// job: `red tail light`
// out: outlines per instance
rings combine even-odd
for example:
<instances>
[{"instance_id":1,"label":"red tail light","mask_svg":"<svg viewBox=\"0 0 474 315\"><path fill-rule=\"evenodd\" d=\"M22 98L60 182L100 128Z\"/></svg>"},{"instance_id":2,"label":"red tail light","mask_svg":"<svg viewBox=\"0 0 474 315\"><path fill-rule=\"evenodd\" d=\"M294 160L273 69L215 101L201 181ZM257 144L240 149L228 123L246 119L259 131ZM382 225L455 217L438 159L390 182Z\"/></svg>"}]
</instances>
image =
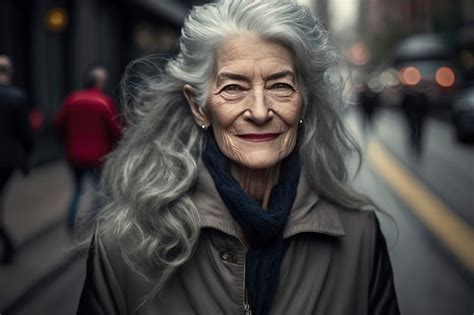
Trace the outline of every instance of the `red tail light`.
<instances>
[{"instance_id":1,"label":"red tail light","mask_svg":"<svg viewBox=\"0 0 474 315\"><path fill-rule=\"evenodd\" d=\"M456 79L454 71L448 67L440 67L437 71L435 77L436 81L440 86L445 87L449 87L453 85Z\"/></svg>"},{"instance_id":2,"label":"red tail light","mask_svg":"<svg viewBox=\"0 0 474 315\"><path fill-rule=\"evenodd\" d=\"M400 81L405 85L415 85L419 83L421 79L421 75L419 70L416 68L411 66L409 67L405 67L400 70Z\"/></svg>"}]
</instances>

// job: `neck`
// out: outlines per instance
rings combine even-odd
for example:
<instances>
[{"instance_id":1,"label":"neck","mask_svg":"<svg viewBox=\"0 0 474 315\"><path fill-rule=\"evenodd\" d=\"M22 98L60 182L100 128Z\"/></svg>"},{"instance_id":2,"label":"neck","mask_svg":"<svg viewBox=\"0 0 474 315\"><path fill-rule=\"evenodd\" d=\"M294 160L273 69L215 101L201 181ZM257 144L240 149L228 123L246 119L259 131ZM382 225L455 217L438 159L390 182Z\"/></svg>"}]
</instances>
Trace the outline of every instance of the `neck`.
<instances>
[{"instance_id":1,"label":"neck","mask_svg":"<svg viewBox=\"0 0 474 315\"><path fill-rule=\"evenodd\" d=\"M261 203L262 207L266 209L268 208L268 203L271 191L274 185L278 182L280 167L280 163L268 169L250 169L244 166L235 163L231 163L230 170L233 177L237 180L244 191L250 196Z\"/></svg>"}]
</instances>

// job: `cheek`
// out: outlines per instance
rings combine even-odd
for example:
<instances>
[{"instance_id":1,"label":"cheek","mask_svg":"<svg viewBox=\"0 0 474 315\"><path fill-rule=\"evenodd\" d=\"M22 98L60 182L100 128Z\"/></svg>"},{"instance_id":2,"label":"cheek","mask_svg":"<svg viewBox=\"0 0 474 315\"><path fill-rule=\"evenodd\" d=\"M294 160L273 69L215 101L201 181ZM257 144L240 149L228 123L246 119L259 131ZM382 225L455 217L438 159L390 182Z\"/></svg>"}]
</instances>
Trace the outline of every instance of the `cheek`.
<instances>
[{"instance_id":1,"label":"cheek","mask_svg":"<svg viewBox=\"0 0 474 315\"><path fill-rule=\"evenodd\" d=\"M300 119L302 107L302 103L299 97L289 101L283 102L275 102L272 108L275 112L284 122L289 128L291 128L297 125Z\"/></svg>"},{"instance_id":2,"label":"cheek","mask_svg":"<svg viewBox=\"0 0 474 315\"><path fill-rule=\"evenodd\" d=\"M218 145L221 149L224 147L232 147L232 138L230 134L226 129L216 125L212 125L214 136L218 144Z\"/></svg>"},{"instance_id":3,"label":"cheek","mask_svg":"<svg viewBox=\"0 0 474 315\"><path fill-rule=\"evenodd\" d=\"M298 126L296 125L289 129L284 140L282 141L284 142L282 146L284 154L286 155L290 153L294 148L296 144L298 135Z\"/></svg>"},{"instance_id":4,"label":"cheek","mask_svg":"<svg viewBox=\"0 0 474 315\"><path fill-rule=\"evenodd\" d=\"M301 118L302 103L301 99L298 94L298 96L290 102L281 103L275 107L275 111L278 112L279 117L284 121L288 128L284 138L282 140L281 147L283 156L286 156L293 151L297 141L299 126L299 121Z\"/></svg>"},{"instance_id":5,"label":"cheek","mask_svg":"<svg viewBox=\"0 0 474 315\"><path fill-rule=\"evenodd\" d=\"M213 132L218 146L222 153L228 158L233 161L240 162L244 159L246 148L242 148L239 144L235 142L236 140L230 133L227 129L222 128L218 126L213 126Z\"/></svg>"},{"instance_id":6,"label":"cheek","mask_svg":"<svg viewBox=\"0 0 474 315\"><path fill-rule=\"evenodd\" d=\"M207 108L210 122L213 126L217 126L225 129L230 127L234 121L238 118L241 113L241 108L235 104L227 104L225 100L216 99L212 99L209 103Z\"/></svg>"}]
</instances>

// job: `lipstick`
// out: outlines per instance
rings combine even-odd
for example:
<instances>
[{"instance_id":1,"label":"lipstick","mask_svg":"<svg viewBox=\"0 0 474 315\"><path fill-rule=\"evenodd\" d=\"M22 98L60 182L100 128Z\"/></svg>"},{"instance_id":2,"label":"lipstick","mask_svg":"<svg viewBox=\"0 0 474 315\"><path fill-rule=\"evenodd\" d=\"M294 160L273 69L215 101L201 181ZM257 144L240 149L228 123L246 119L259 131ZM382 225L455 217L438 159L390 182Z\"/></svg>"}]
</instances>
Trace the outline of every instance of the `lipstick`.
<instances>
[{"instance_id":1,"label":"lipstick","mask_svg":"<svg viewBox=\"0 0 474 315\"><path fill-rule=\"evenodd\" d=\"M239 135L239 137L247 141L256 142L264 142L273 140L279 136L281 134L277 133L260 133L258 134L245 134Z\"/></svg>"}]
</instances>

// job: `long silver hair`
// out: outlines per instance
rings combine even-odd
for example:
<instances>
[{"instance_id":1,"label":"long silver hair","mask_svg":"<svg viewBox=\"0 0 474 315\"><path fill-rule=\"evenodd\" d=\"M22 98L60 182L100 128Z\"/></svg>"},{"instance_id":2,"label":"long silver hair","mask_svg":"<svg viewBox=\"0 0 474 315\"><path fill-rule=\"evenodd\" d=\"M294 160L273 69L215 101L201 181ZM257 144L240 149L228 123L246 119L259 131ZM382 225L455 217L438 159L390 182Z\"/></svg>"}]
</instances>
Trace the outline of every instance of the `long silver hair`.
<instances>
[{"instance_id":1,"label":"long silver hair","mask_svg":"<svg viewBox=\"0 0 474 315\"><path fill-rule=\"evenodd\" d=\"M346 154L358 149L341 121L341 81L332 79L328 72L340 59L329 43L327 32L310 10L291 0L221 0L215 3L194 7L184 23L177 56L168 60L162 72L150 74L148 70L157 66L153 59L144 59L130 64L122 80L124 104L127 110L127 126L122 140L106 162L103 177L103 188L108 204L99 216L101 231L111 230L119 242L125 261L135 270L154 283L153 294L158 293L175 270L191 257L200 231L198 226L199 212L189 195L196 180L204 143L204 134L194 121L182 91L185 83L195 87L199 104L205 108L209 81L214 73L216 49L223 40L243 32L252 32L263 38L275 41L286 47L293 54L298 82L304 93L304 126L298 133L298 147L307 178L311 186L320 196L345 207L358 209L371 203L368 199L352 190L347 183L348 172L345 163Z\"/></svg>"}]
</instances>

